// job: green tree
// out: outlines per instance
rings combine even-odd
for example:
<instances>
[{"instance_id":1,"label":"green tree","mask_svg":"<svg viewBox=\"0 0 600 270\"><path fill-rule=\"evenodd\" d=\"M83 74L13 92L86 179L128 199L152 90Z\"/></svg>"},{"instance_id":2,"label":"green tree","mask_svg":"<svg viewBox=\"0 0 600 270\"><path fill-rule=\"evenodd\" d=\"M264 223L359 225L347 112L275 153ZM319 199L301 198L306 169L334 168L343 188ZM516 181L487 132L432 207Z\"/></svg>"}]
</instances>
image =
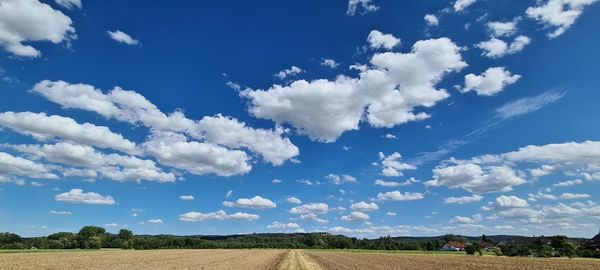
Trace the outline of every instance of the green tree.
<instances>
[{"instance_id":1,"label":"green tree","mask_svg":"<svg viewBox=\"0 0 600 270\"><path fill-rule=\"evenodd\" d=\"M77 240L80 248L88 249L89 248L94 249L102 247L102 238L106 232L104 228L95 226L83 226L80 230L77 236Z\"/></svg>"}]
</instances>

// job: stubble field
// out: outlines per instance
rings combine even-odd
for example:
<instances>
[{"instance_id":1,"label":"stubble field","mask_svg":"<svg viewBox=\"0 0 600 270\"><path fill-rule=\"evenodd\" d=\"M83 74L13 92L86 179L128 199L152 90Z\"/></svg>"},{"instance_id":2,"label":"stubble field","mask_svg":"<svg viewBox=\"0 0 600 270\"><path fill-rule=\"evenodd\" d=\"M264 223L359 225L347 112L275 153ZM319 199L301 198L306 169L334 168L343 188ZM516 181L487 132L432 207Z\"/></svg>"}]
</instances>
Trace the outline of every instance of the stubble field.
<instances>
[{"instance_id":1,"label":"stubble field","mask_svg":"<svg viewBox=\"0 0 600 270\"><path fill-rule=\"evenodd\" d=\"M348 269L405 269L416 270L435 269L462 270L466 269L507 270L557 270L561 269L584 270L600 269L600 260L594 259L538 258L517 258L486 256L480 257L461 255L429 254L328 251L304 250L269 250L256 249L252 250L161 250L139 251L76 251L52 252L0 253L0 270L55 270L112 269L116 270L149 269L163 270L170 269L239 269L247 270L256 269L266 270L274 269L296 269L319 270Z\"/></svg>"}]
</instances>

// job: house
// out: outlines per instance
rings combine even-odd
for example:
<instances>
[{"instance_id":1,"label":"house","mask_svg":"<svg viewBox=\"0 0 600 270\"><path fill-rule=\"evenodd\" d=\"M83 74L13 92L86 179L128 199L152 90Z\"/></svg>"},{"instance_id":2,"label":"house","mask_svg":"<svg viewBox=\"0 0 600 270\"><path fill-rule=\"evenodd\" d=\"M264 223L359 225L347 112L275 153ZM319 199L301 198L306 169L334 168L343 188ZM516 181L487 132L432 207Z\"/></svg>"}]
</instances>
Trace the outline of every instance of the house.
<instances>
[{"instance_id":1,"label":"house","mask_svg":"<svg viewBox=\"0 0 600 270\"><path fill-rule=\"evenodd\" d=\"M482 247L485 251L489 252L493 252L495 248L495 245L492 244L488 242L478 242L477 244Z\"/></svg>"},{"instance_id":2,"label":"house","mask_svg":"<svg viewBox=\"0 0 600 270\"><path fill-rule=\"evenodd\" d=\"M449 242L442 246L440 250L445 251L464 251L466 245L463 243L452 241L454 242Z\"/></svg>"},{"instance_id":3,"label":"house","mask_svg":"<svg viewBox=\"0 0 600 270\"><path fill-rule=\"evenodd\" d=\"M584 243L584 247L587 249L598 250L600 250L600 233L599 233L591 239L587 241Z\"/></svg>"}]
</instances>

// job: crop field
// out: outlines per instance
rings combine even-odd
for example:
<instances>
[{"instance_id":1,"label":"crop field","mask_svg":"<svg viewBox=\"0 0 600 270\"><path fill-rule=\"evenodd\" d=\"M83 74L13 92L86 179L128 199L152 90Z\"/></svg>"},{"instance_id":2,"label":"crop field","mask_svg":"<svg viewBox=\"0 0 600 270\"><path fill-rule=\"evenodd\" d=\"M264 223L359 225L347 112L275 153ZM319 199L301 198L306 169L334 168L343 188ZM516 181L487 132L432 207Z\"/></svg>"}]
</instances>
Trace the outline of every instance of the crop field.
<instances>
[{"instance_id":1,"label":"crop field","mask_svg":"<svg viewBox=\"0 0 600 270\"><path fill-rule=\"evenodd\" d=\"M159 270L174 269L241 269L245 270L256 269L296 269L319 270L346 269L408 269L412 270L429 269L481 269L494 270L498 269L551 270L565 269L580 270L600 269L600 260L594 259L538 258L516 258L487 256L477 257L458 254L452 255L443 254L391 253L379 252L296 250L259 249L247 250L210 250L164 250L132 251L120 250L98 251L34 252L12 252L0 253L0 270L31 269L41 270L102 269L155 269Z\"/></svg>"}]
</instances>

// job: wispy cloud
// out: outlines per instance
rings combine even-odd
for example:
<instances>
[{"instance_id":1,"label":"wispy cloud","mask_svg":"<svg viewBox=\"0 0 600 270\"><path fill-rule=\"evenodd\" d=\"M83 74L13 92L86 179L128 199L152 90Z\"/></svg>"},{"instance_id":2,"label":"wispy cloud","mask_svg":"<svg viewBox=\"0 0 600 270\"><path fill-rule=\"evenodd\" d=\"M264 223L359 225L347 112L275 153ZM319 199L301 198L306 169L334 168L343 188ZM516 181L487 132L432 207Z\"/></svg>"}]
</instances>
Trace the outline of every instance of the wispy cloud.
<instances>
[{"instance_id":1,"label":"wispy cloud","mask_svg":"<svg viewBox=\"0 0 600 270\"><path fill-rule=\"evenodd\" d=\"M456 149L473 141L481 137L501 125L505 122L526 114L535 112L558 101L566 95L565 91L550 90L542 93L536 96L526 97L507 102L495 110L495 115L482 126L459 138L455 138L444 141L435 151L425 152L421 152L413 159L408 162L417 166L433 161L441 159L445 157Z\"/></svg>"}]
</instances>

